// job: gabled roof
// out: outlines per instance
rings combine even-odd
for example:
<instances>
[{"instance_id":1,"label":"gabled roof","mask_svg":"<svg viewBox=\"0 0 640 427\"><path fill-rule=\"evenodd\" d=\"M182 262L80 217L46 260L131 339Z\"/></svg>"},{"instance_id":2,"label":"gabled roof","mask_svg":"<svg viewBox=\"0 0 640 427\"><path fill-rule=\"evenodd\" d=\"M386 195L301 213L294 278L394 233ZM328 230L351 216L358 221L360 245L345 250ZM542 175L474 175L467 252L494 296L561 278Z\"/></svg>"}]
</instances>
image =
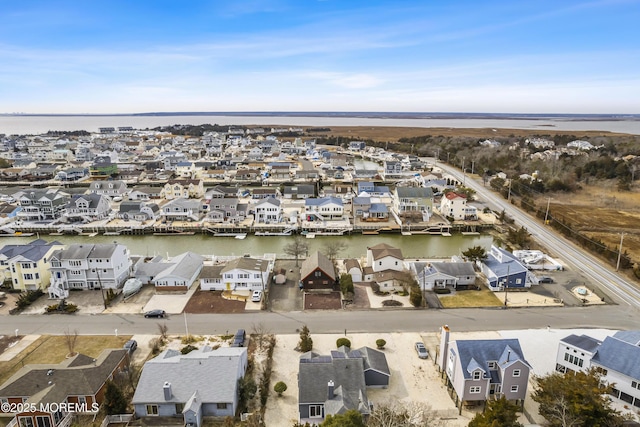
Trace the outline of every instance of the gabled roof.
<instances>
[{"instance_id":1,"label":"gabled roof","mask_svg":"<svg viewBox=\"0 0 640 427\"><path fill-rule=\"evenodd\" d=\"M52 254L52 256L60 260L75 260L94 259L98 258L103 259L107 259L111 258L118 248L125 248L121 245L115 244L71 244L68 248L57 251Z\"/></svg>"},{"instance_id":2,"label":"gabled roof","mask_svg":"<svg viewBox=\"0 0 640 427\"><path fill-rule=\"evenodd\" d=\"M367 248L372 254L374 260L381 259L388 256L396 258L400 260L404 260L401 249L392 246L385 243L381 243L374 246Z\"/></svg>"},{"instance_id":3,"label":"gabled roof","mask_svg":"<svg viewBox=\"0 0 640 427\"><path fill-rule=\"evenodd\" d=\"M357 268L358 270L362 270L362 269L358 260L356 259L348 259L344 261L345 267L347 271L347 272L354 268Z\"/></svg>"},{"instance_id":4,"label":"gabled roof","mask_svg":"<svg viewBox=\"0 0 640 427\"><path fill-rule=\"evenodd\" d=\"M626 331L619 331L614 334L613 337L622 341L638 346L640 346L640 330L630 330Z\"/></svg>"},{"instance_id":5,"label":"gabled roof","mask_svg":"<svg viewBox=\"0 0 640 427\"><path fill-rule=\"evenodd\" d=\"M640 360L640 347L638 346L613 337L606 337L593 356L592 361L603 367L620 373L636 380L640 380L640 363L637 362Z\"/></svg>"},{"instance_id":6,"label":"gabled roof","mask_svg":"<svg viewBox=\"0 0 640 427\"><path fill-rule=\"evenodd\" d=\"M432 262L431 265L435 271L452 276L456 277L463 276L475 276L475 271L473 267L473 263L469 262Z\"/></svg>"},{"instance_id":7,"label":"gabled roof","mask_svg":"<svg viewBox=\"0 0 640 427\"><path fill-rule=\"evenodd\" d=\"M67 396L74 395L95 395L122 360L128 352L123 349L106 349L96 359L81 354L57 364L37 364L24 366L0 387L0 397L36 397L35 402L64 402Z\"/></svg>"},{"instance_id":8,"label":"gabled roof","mask_svg":"<svg viewBox=\"0 0 640 427\"><path fill-rule=\"evenodd\" d=\"M303 262L300 269L301 279L308 277L311 273L317 269L321 270L332 279L335 280L336 276L335 269L331 260L320 252L316 251L306 259Z\"/></svg>"},{"instance_id":9,"label":"gabled roof","mask_svg":"<svg viewBox=\"0 0 640 427\"><path fill-rule=\"evenodd\" d=\"M53 246L62 246L62 244L56 241L49 243L42 239L38 239L24 245L6 245L0 249L0 256L4 256L8 261L15 257L21 257L36 262L42 259Z\"/></svg>"},{"instance_id":10,"label":"gabled roof","mask_svg":"<svg viewBox=\"0 0 640 427\"><path fill-rule=\"evenodd\" d=\"M266 272L270 263L266 260L262 260L253 258L240 257L242 258L237 258L228 262L221 271L223 273L236 269L246 270L251 271L259 271Z\"/></svg>"},{"instance_id":11,"label":"gabled roof","mask_svg":"<svg viewBox=\"0 0 640 427\"><path fill-rule=\"evenodd\" d=\"M416 187L396 187L396 192L398 197L403 198L433 198L433 193L431 188Z\"/></svg>"},{"instance_id":12,"label":"gabled roof","mask_svg":"<svg viewBox=\"0 0 640 427\"><path fill-rule=\"evenodd\" d=\"M197 390L202 403L235 402L238 374L246 357L246 347L222 347L214 350L208 345L184 355L175 350L166 350L156 357L145 363L133 399L133 404L139 404L159 402L167 402L164 397L163 386L166 382L170 383L172 395L169 402L184 403L188 402Z\"/></svg>"},{"instance_id":13,"label":"gabled roof","mask_svg":"<svg viewBox=\"0 0 640 427\"><path fill-rule=\"evenodd\" d=\"M341 206L343 206L343 202L340 198L332 197L324 197L322 198L311 198L305 199L305 205L308 206L321 206L329 204L333 204Z\"/></svg>"},{"instance_id":14,"label":"gabled roof","mask_svg":"<svg viewBox=\"0 0 640 427\"><path fill-rule=\"evenodd\" d=\"M200 271L203 265L203 258L201 255L191 252L186 252L184 253L172 258L169 262L170 266L162 271L156 276L154 278L154 282L168 276L174 276L186 279L191 279L195 273Z\"/></svg>"},{"instance_id":15,"label":"gabled roof","mask_svg":"<svg viewBox=\"0 0 640 427\"><path fill-rule=\"evenodd\" d=\"M471 378L471 374L475 369L480 369L487 373L490 371L487 362L492 361L498 362L499 366L503 368L519 361L523 362L526 366L531 367L524 357L518 339L500 339L498 340L458 340L451 344L457 348L460 364L465 378Z\"/></svg>"}]
</instances>

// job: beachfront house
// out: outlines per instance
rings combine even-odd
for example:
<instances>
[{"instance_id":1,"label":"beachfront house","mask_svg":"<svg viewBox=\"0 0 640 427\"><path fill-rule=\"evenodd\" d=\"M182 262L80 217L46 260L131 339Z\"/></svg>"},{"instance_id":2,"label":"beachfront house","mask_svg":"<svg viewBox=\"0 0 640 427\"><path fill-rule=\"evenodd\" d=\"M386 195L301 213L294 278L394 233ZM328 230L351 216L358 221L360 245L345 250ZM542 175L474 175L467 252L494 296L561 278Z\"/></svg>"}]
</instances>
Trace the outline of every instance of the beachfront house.
<instances>
[{"instance_id":1,"label":"beachfront house","mask_svg":"<svg viewBox=\"0 0 640 427\"><path fill-rule=\"evenodd\" d=\"M393 194L393 208L396 214L403 220L410 220L415 222L428 221L433 212L433 193L430 188L414 187L395 187Z\"/></svg>"},{"instance_id":2,"label":"beachfront house","mask_svg":"<svg viewBox=\"0 0 640 427\"><path fill-rule=\"evenodd\" d=\"M477 208L467 205L467 197L463 194L459 194L450 190L442 197L440 205L440 212L443 216L457 220L478 220Z\"/></svg>"},{"instance_id":3,"label":"beachfront house","mask_svg":"<svg viewBox=\"0 0 640 427\"><path fill-rule=\"evenodd\" d=\"M88 194L75 194L66 205L63 214L63 220L70 222L89 222L102 220L109 216L111 211L110 202L107 196L94 193Z\"/></svg>"},{"instance_id":4,"label":"beachfront house","mask_svg":"<svg viewBox=\"0 0 640 427\"><path fill-rule=\"evenodd\" d=\"M325 197L323 198L307 198L305 201L305 209L304 213L306 221L322 221L341 220L344 215L344 207L343 202L340 198L332 197Z\"/></svg>"},{"instance_id":5,"label":"beachfront house","mask_svg":"<svg viewBox=\"0 0 640 427\"><path fill-rule=\"evenodd\" d=\"M254 205L255 214L254 217L257 223L273 224L281 222L282 218L282 209L280 200L272 197L261 199L258 203Z\"/></svg>"}]
</instances>

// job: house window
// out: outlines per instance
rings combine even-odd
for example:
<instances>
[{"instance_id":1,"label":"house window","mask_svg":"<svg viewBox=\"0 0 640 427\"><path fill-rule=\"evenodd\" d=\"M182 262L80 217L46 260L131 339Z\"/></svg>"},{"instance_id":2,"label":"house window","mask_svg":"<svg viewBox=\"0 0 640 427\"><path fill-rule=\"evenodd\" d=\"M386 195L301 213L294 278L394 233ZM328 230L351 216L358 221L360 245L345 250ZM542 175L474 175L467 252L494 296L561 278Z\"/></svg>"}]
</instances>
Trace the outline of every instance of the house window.
<instances>
[{"instance_id":1,"label":"house window","mask_svg":"<svg viewBox=\"0 0 640 427\"><path fill-rule=\"evenodd\" d=\"M469 389L469 393L473 394L477 394L481 392L481 387L479 386L471 386Z\"/></svg>"},{"instance_id":2,"label":"house window","mask_svg":"<svg viewBox=\"0 0 640 427\"><path fill-rule=\"evenodd\" d=\"M23 417L19 418L19 421L20 427L34 427L33 419L29 416L30 417Z\"/></svg>"},{"instance_id":3,"label":"house window","mask_svg":"<svg viewBox=\"0 0 640 427\"><path fill-rule=\"evenodd\" d=\"M518 392L519 386L517 385L512 385L511 388L511 392Z\"/></svg>"},{"instance_id":4,"label":"house window","mask_svg":"<svg viewBox=\"0 0 640 427\"><path fill-rule=\"evenodd\" d=\"M636 381L632 381L631 384L632 388L639 389L640 391L640 383L639 383Z\"/></svg>"},{"instance_id":5,"label":"house window","mask_svg":"<svg viewBox=\"0 0 640 427\"><path fill-rule=\"evenodd\" d=\"M310 405L309 408L309 417L312 418L321 418L322 416L322 405Z\"/></svg>"},{"instance_id":6,"label":"house window","mask_svg":"<svg viewBox=\"0 0 640 427\"><path fill-rule=\"evenodd\" d=\"M489 369L496 369L496 362L494 361L489 361L487 364Z\"/></svg>"},{"instance_id":7,"label":"house window","mask_svg":"<svg viewBox=\"0 0 640 427\"><path fill-rule=\"evenodd\" d=\"M87 401L86 402L86 397L84 396L79 396L78 399L80 405L86 405Z\"/></svg>"},{"instance_id":8,"label":"house window","mask_svg":"<svg viewBox=\"0 0 640 427\"><path fill-rule=\"evenodd\" d=\"M481 377L482 373L479 371L475 371L473 374L473 378L474 380L478 380L482 378Z\"/></svg>"},{"instance_id":9,"label":"house window","mask_svg":"<svg viewBox=\"0 0 640 427\"><path fill-rule=\"evenodd\" d=\"M36 423L37 427L51 427L51 420L49 416L37 416L36 419Z\"/></svg>"},{"instance_id":10,"label":"house window","mask_svg":"<svg viewBox=\"0 0 640 427\"><path fill-rule=\"evenodd\" d=\"M217 403L216 405L217 409L218 409L222 410L227 409L227 405L229 405L225 402L226 403Z\"/></svg>"},{"instance_id":11,"label":"house window","mask_svg":"<svg viewBox=\"0 0 640 427\"><path fill-rule=\"evenodd\" d=\"M146 409L147 415L158 415L158 405L150 404L148 405L146 405Z\"/></svg>"},{"instance_id":12,"label":"house window","mask_svg":"<svg viewBox=\"0 0 640 427\"><path fill-rule=\"evenodd\" d=\"M22 275L24 276L24 280L33 280L33 274L29 273Z\"/></svg>"},{"instance_id":13,"label":"house window","mask_svg":"<svg viewBox=\"0 0 640 427\"><path fill-rule=\"evenodd\" d=\"M321 271L317 271L314 273L315 277L320 277L322 276L322 272Z\"/></svg>"},{"instance_id":14,"label":"house window","mask_svg":"<svg viewBox=\"0 0 640 427\"><path fill-rule=\"evenodd\" d=\"M515 369L513 372L513 377L520 377L521 373L521 370L519 369Z\"/></svg>"}]
</instances>

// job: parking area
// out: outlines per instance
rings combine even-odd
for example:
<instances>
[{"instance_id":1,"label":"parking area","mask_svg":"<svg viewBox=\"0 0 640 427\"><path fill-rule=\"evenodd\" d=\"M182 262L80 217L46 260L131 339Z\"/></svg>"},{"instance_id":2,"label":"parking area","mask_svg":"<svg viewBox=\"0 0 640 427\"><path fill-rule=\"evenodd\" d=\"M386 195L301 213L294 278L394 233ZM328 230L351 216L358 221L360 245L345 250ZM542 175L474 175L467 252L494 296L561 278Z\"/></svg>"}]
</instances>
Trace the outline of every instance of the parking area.
<instances>
[{"instance_id":1,"label":"parking area","mask_svg":"<svg viewBox=\"0 0 640 427\"><path fill-rule=\"evenodd\" d=\"M274 269L277 271L281 270L285 272L286 280L285 284L278 284L272 283L270 287L267 306L272 311L282 312L301 311L303 308L303 294L300 290L298 285L300 280L299 264L297 268L294 260L277 260Z\"/></svg>"}]
</instances>

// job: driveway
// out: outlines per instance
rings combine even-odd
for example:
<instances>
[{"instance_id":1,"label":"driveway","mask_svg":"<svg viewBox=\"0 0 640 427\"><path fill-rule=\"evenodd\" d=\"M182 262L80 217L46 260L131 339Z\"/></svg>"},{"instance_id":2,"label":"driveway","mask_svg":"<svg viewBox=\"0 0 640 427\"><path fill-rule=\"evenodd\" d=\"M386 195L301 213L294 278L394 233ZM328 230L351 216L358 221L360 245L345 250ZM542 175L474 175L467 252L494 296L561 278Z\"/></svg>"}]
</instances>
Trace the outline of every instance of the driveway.
<instances>
[{"instance_id":1,"label":"driveway","mask_svg":"<svg viewBox=\"0 0 640 427\"><path fill-rule=\"evenodd\" d=\"M269 289L268 302L268 309L272 311L281 312L302 311L303 307L303 294L298 285L300 279L299 266L295 267L295 261L291 260L280 260L275 263L275 271L282 269L286 270L286 282L280 285L272 283Z\"/></svg>"}]
</instances>

